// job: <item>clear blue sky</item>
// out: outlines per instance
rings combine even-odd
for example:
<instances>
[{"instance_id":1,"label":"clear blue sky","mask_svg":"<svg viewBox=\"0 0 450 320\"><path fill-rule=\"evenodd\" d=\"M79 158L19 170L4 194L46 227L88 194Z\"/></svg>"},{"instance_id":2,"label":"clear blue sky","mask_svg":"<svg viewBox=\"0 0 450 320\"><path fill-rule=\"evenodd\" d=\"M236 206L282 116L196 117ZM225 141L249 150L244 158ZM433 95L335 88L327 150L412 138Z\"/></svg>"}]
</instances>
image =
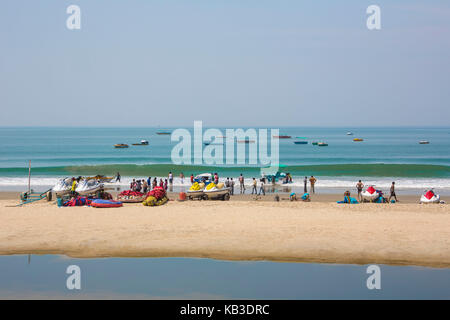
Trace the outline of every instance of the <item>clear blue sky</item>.
<instances>
[{"instance_id":1,"label":"clear blue sky","mask_svg":"<svg viewBox=\"0 0 450 320\"><path fill-rule=\"evenodd\" d=\"M450 125L450 1L425 1L407 0L385 1L213 0L105 1L79 0L67 1L5 0L0 2L0 125L104 126L191 126L194 120L203 120L205 126L315 126ZM381 7L382 30L370 32L366 27L366 7L374 3ZM66 9L71 3L81 6L81 30L71 31L66 28Z\"/></svg>"}]
</instances>

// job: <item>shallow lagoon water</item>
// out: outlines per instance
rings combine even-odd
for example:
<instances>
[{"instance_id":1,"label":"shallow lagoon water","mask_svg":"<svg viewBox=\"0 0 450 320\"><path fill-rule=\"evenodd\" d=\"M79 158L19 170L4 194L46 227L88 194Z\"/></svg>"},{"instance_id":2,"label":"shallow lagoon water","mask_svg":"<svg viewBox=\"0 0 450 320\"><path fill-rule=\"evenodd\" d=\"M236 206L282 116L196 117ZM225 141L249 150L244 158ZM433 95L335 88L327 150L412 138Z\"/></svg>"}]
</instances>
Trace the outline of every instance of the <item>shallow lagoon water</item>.
<instances>
[{"instance_id":1,"label":"shallow lagoon water","mask_svg":"<svg viewBox=\"0 0 450 320\"><path fill-rule=\"evenodd\" d=\"M175 258L122 258L74 259L63 256L45 255L0 256L0 298L67 298L72 299L95 298L180 299L378 299L450 299L450 269L437 269L420 267L380 265L381 271L381 290L369 290L365 284L370 275L366 273L367 266L322 264L239 261L223 261L207 259ZM68 265L78 265L81 270L81 290L67 290L66 281L69 276L66 272Z\"/></svg>"}]
</instances>

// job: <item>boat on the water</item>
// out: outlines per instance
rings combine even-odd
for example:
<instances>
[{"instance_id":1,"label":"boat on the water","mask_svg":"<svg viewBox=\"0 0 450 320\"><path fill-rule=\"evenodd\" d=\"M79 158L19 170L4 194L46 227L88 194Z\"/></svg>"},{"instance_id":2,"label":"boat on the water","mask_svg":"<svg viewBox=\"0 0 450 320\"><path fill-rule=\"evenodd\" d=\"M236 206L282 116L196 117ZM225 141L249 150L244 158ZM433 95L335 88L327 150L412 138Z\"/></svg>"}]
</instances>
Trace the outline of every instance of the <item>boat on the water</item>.
<instances>
[{"instance_id":1,"label":"boat on the water","mask_svg":"<svg viewBox=\"0 0 450 320\"><path fill-rule=\"evenodd\" d=\"M354 142L358 142L365 141L361 138L354 138L353 140Z\"/></svg>"},{"instance_id":2,"label":"boat on the water","mask_svg":"<svg viewBox=\"0 0 450 320\"><path fill-rule=\"evenodd\" d=\"M324 146L328 146L328 144L324 142L319 142L318 141L317 146L322 146L320 147Z\"/></svg>"},{"instance_id":3,"label":"boat on the water","mask_svg":"<svg viewBox=\"0 0 450 320\"><path fill-rule=\"evenodd\" d=\"M301 145L308 144L308 142L306 141L294 141L294 144L300 144Z\"/></svg>"},{"instance_id":4,"label":"boat on the water","mask_svg":"<svg viewBox=\"0 0 450 320\"><path fill-rule=\"evenodd\" d=\"M246 140L237 140L237 143L253 143L256 141L254 140L244 139Z\"/></svg>"},{"instance_id":5,"label":"boat on the water","mask_svg":"<svg viewBox=\"0 0 450 320\"><path fill-rule=\"evenodd\" d=\"M347 135L353 135L353 133L351 132L347 132Z\"/></svg>"},{"instance_id":6,"label":"boat on the water","mask_svg":"<svg viewBox=\"0 0 450 320\"><path fill-rule=\"evenodd\" d=\"M160 131L155 133L158 135L169 135L172 133L168 131Z\"/></svg>"},{"instance_id":7,"label":"boat on the water","mask_svg":"<svg viewBox=\"0 0 450 320\"><path fill-rule=\"evenodd\" d=\"M312 145L318 145L319 142L312 142Z\"/></svg>"},{"instance_id":8,"label":"boat on the water","mask_svg":"<svg viewBox=\"0 0 450 320\"><path fill-rule=\"evenodd\" d=\"M286 135L277 135L279 136L274 135L273 137L275 138L282 139L290 139L291 137L292 136Z\"/></svg>"},{"instance_id":9,"label":"boat on the water","mask_svg":"<svg viewBox=\"0 0 450 320\"><path fill-rule=\"evenodd\" d=\"M141 140L141 142L139 143L135 143L131 145L135 146L144 146L149 145L149 142L146 140Z\"/></svg>"},{"instance_id":10,"label":"boat on the water","mask_svg":"<svg viewBox=\"0 0 450 320\"><path fill-rule=\"evenodd\" d=\"M128 144L124 144L120 143L122 144L115 144L114 147L117 148L127 148L130 146Z\"/></svg>"},{"instance_id":11,"label":"boat on the water","mask_svg":"<svg viewBox=\"0 0 450 320\"><path fill-rule=\"evenodd\" d=\"M426 140L423 140L419 141L419 144L429 144L430 142Z\"/></svg>"}]
</instances>

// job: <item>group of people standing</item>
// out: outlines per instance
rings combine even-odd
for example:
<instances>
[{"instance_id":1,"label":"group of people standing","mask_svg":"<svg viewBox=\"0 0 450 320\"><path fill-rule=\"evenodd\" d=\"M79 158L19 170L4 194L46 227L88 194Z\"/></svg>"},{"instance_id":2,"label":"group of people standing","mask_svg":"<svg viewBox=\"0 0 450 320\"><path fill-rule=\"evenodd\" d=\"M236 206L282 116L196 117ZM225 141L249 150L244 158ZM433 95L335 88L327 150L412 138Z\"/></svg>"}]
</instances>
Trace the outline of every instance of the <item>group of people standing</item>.
<instances>
[{"instance_id":1,"label":"group of people standing","mask_svg":"<svg viewBox=\"0 0 450 320\"><path fill-rule=\"evenodd\" d=\"M315 184L317 181L317 179L313 176L312 175L309 179L310 185L310 191L311 193L315 193ZM307 187L308 181L308 179L306 175L304 178L304 193L308 193Z\"/></svg>"}]
</instances>

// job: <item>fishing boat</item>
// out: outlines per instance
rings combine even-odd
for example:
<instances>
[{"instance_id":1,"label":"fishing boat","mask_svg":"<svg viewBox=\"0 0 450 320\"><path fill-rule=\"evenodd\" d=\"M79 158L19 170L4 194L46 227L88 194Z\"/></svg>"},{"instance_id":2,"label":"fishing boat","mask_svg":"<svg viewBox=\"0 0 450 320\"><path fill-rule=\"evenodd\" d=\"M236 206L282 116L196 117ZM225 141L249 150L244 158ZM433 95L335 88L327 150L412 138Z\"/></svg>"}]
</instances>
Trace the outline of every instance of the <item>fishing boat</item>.
<instances>
[{"instance_id":1,"label":"fishing boat","mask_svg":"<svg viewBox=\"0 0 450 320\"><path fill-rule=\"evenodd\" d=\"M127 144L115 144L114 147L117 148L127 148L130 146Z\"/></svg>"},{"instance_id":2,"label":"fishing boat","mask_svg":"<svg viewBox=\"0 0 450 320\"><path fill-rule=\"evenodd\" d=\"M141 140L141 142L139 143L135 143L131 145L135 146L144 146L149 145L149 142L146 140Z\"/></svg>"},{"instance_id":3,"label":"fishing boat","mask_svg":"<svg viewBox=\"0 0 450 320\"><path fill-rule=\"evenodd\" d=\"M425 140L421 140L420 142L419 140L419 144L429 144L430 142Z\"/></svg>"},{"instance_id":4,"label":"fishing boat","mask_svg":"<svg viewBox=\"0 0 450 320\"><path fill-rule=\"evenodd\" d=\"M318 145L318 142L312 142L312 145Z\"/></svg>"},{"instance_id":5,"label":"fishing boat","mask_svg":"<svg viewBox=\"0 0 450 320\"><path fill-rule=\"evenodd\" d=\"M301 145L308 144L308 142L306 141L294 141L294 144L300 144Z\"/></svg>"},{"instance_id":6,"label":"fishing boat","mask_svg":"<svg viewBox=\"0 0 450 320\"><path fill-rule=\"evenodd\" d=\"M160 131L155 133L158 135L170 135L171 133L172 132L164 131Z\"/></svg>"},{"instance_id":7,"label":"fishing boat","mask_svg":"<svg viewBox=\"0 0 450 320\"><path fill-rule=\"evenodd\" d=\"M328 144L324 142L318 142L317 145L318 146L322 147L323 146L328 146Z\"/></svg>"},{"instance_id":8,"label":"fishing boat","mask_svg":"<svg viewBox=\"0 0 450 320\"><path fill-rule=\"evenodd\" d=\"M244 139L246 140L237 140L237 143L253 143L256 141L254 140Z\"/></svg>"},{"instance_id":9,"label":"fishing boat","mask_svg":"<svg viewBox=\"0 0 450 320\"><path fill-rule=\"evenodd\" d=\"M280 139L289 139L292 137L288 135L275 135L272 137Z\"/></svg>"},{"instance_id":10,"label":"fishing boat","mask_svg":"<svg viewBox=\"0 0 450 320\"><path fill-rule=\"evenodd\" d=\"M354 142L358 142L365 141L361 138L354 138L353 140Z\"/></svg>"}]
</instances>

